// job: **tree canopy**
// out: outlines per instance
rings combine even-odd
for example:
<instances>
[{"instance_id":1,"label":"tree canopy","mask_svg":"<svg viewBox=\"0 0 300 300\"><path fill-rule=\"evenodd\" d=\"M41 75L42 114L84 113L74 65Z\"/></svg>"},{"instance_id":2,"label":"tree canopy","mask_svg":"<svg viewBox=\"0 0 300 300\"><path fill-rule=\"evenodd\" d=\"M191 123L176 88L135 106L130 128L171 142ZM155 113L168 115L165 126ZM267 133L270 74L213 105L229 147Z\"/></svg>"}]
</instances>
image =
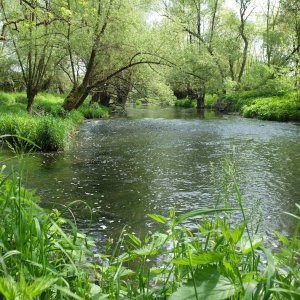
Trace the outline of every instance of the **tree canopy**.
<instances>
[{"instance_id":1,"label":"tree canopy","mask_svg":"<svg viewBox=\"0 0 300 300\"><path fill-rule=\"evenodd\" d=\"M198 99L198 106L202 107L206 92L216 94L221 98L230 91L258 89L265 93L278 93L295 89L299 90L300 40L300 11L299 0L267 0L260 2L253 0L224 1L220 0L150 0L63 0L0 0L0 6L0 86L2 90L13 91L26 90L27 98L27 111L31 111L35 96L42 90L54 90L65 94L64 110L76 109L81 106L87 97L98 93L99 97L107 94L118 99L118 103L125 103L128 97L145 98L150 95L171 98L173 94L178 97L189 96Z\"/></svg>"}]
</instances>

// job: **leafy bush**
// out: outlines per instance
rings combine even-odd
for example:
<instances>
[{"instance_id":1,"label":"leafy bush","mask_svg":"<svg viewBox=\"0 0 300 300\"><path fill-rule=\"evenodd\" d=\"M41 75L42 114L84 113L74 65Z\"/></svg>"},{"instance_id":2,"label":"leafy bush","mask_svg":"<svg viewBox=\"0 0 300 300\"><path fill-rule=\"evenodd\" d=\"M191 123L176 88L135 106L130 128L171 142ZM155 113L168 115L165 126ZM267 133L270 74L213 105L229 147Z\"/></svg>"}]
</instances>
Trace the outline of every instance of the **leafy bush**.
<instances>
[{"instance_id":1,"label":"leafy bush","mask_svg":"<svg viewBox=\"0 0 300 300\"><path fill-rule=\"evenodd\" d=\"M179 99L175 100L175 106L179 107L192 108L196 107L197 104L195 99L186 98L184 99Z\"/></svg>"},{"instance_id":2,"label":"leafy bush","mask_svg":"<svg viewBox=\"0 0 300 300\"><path fill-rule=\"evenodd\" d=\"M208 107L213 107L216 102L217 102L218 96L214 94L215 95L208 94L206 95L205 96L205 106Z\"/></svg>"},{"instance_id":3,"label":"leafy bush","mask_svg":"<svg viewBox=\"0 0 300 300\"><path fill-rule=\"evenodd\" d=\"M254 102L247 105L243 106L242 111L243 116L247 117L256 118L267 120L286 121L292 121L290 120L299 121L300 119L300 102L296 99L295 95L289 94L291 95L286 95L281 97L261 98L257 98Z\"/></svg>"}]
</instances>

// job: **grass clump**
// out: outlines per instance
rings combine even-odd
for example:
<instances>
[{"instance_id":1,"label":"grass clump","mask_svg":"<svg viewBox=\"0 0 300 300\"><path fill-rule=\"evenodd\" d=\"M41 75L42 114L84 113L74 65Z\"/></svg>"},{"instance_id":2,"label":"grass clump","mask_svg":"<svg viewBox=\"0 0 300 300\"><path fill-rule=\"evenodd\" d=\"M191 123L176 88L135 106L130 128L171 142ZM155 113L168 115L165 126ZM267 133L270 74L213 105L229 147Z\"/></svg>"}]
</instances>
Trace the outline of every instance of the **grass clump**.
<instances>
[{"instance_id":1,"label":"grass clump","mask_svg":"<svg viewBox=\"0 0 300 300\"><path fill-rule=\"evenodd\" d=\"M45 117L39 118L34 134L34 138L33 142L40 146L42 150L43 149L50 151L54 151L63 150L69 142L69 136L70 128L72 128L72 124L68 121L50 116Z\"/></svg>"},{"instance_id":2,"label":"grass clump","mask_svg":"<svg viewBox=\"0 0 300 300\"><path fill-rule=\"evenodd\" d=\"M38 145L41 151L57 151L66 149L70 142L72 136L79 124L83 122L84 118L96 118L109 117L110 113L110 109L97 105L92 105L84 104L80 110L68 112L64 111L62 107L64 98L60 95L41 93L36 98L33 107L33 114L29 115L26 111L26 106L27 100L25 93L0 93L0 135L14 135L6 138L11 145L26 147L32 150L32 145L23 140L17 138L16 136L21 136L32 141L34 144ZM4 99L2 104L1 99Z\"/></svg>"},{"instance_id":3,"label":"grass clump","mask_svg":"<svg viewBox=\"0 0 300 300\"><path fill-rule=\"evenodd\" d=\"M5 135L20 136L24 137L40 147L40 150L45 151L56 151L65 149L70 141L71 135L75 128L75 122L71 118L69 119L56 118L52 116L31 116L25 113L22 116L13 114L5 114L0 116L0 135ZM13 146L22 146L28 149L32 149L32 145L25 142L15 137L8 137L8 142Z\"/></svg>"},{"instance_id":4,"label":"grass clump","mask_svg":"<svg viewBox=\"0 0 300 300\"><path fill-rule=\"evenodd\" d=\"M1 172L0 181L0 208L1 212L0 225L0 297L10 300L17 299L83 299L87 293L91 290L92 286L88 279L89 264L85 259L88 252L89 241L83 234L79 234L75 228L70 227L68 233L63 230L62 226L68 223L57 210L47 211L43 209L36 204L37 197L20 185L20 177L14 176L10 179Z\"/></svg>"},{"instance_id":5,"label":"grass clump","mask_svg":"<svg viewBox=\"0 0 300 300\"><path fill-rule=\"evenodd\" d=\"M111 110L108 108L103 106L96 103L91 104L85 103L79 108L79 112L87 119L102 118L107 118L110 116Z\"/></svg>"}]
</instances>

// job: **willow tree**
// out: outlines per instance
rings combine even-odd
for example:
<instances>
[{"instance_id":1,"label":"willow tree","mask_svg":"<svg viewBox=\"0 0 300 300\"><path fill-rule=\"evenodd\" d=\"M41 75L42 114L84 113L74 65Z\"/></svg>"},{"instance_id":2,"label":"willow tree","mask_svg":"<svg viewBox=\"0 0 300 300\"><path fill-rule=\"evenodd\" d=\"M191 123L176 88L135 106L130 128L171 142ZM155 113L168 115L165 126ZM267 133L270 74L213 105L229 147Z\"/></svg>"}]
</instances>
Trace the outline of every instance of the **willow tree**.
<instances>
[{"instance_id":1,"label":"willow tree","mask_svg":"<svg viewBox=\"0 0 300 300\"><path fill-rule=\"evenodd\" d=\"M50 0L1 0L0 5L2 12L2 29L1 38L7 49L14 49L18 64L16 67L20 69L26 87L27 101L27 111L31 113L34 99L37 94L41 89L44 84L44 81L51 68L53 69L58 62L59 58L56 51L56 40L54 34L55 29L54 24L58 19L51 13L50 6Z\"/></svg>"},{"instance_id":2,"label":"willow tree","mask_svg":"<svg viewBox=\"0 0 300 300\"><path fill-rule=\"evenodd\" d=\"M138 45L139 37L143 32L145 26L139 6L144 1L134 0L129 1L113 0L87 0L77 1L69 0L64 2L61 11L67 19L67 26L62 28L62 34L65 38L66 63L62 66L72 82L72 89L64 100L63 108L68 111L80 107L91 92L104 84L112 78L123 73L124 71L137 65L149 63L154 64L159 64L163 61L146 52L142 43Z\"/></svg>"}]
</instances>

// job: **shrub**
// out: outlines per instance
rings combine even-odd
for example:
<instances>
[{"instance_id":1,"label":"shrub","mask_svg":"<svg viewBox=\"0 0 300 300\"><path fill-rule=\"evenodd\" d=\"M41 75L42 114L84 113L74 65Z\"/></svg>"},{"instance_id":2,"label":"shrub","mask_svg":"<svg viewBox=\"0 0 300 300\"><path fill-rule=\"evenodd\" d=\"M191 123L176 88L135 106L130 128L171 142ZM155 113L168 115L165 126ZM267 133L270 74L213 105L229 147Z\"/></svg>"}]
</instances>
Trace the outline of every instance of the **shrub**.
<instances>
[{"instance_id":1,"label":"shrub","mask_svg":"<svg viewBox=\"0 0 300 300\"><path fill-rule=\"evenodd\" d=\"M205 96L205 106L208 107L213 107L217 101L218 100L218 96L214 94L215 95L208 94L206 95Z\"/></svg>"},{"instance_id":2,"label":"shrub","mask_svg":"<svg viewBox=\"0 0 300 300\"><path fill-rule=\"evenodd\" d=\"M247 105L242 108L242 114L244 117L257 118L266 120L287 121L300 121L300 103L293 94L287 94L287 95L279 97L259 98L255 99L255 101Z\"/></svg>"},{"instance_id":3,"label":"shrub","mask_svg":"<svg viewBox=\"0 0 300 300\"><path fill-rule=\"evenodd\" d=\"M175 100L175 106L179 107L192 108L196 107L197 104L195 99L186 98L184 99L179 99Z\"/></svg>"}]
</instances>

